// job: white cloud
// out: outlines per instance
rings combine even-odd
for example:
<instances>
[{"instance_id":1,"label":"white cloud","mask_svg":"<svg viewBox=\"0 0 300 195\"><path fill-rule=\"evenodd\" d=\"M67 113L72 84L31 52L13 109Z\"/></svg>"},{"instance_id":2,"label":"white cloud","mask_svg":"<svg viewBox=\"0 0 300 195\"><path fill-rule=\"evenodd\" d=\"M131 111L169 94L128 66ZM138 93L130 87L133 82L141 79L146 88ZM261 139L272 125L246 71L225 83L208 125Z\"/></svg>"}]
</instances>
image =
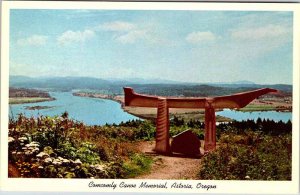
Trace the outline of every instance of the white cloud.
<instances>
[{"instance_id":1,"label":"white cloud","mask_svg":"<svg viewBox=\"0 0 300 195\"><path fill-rule=\"evenodd\" d=\"M57 38L58 43L62 45L66 45L72 43L84 42L85 41L92 38L95 35L94 31L90 30L78 31L72 31L70 30L65 32Z\"/></svg>"},{"instance_id":2,"label":"white cloud","mask_svg":"<svg viewBox=\"0 0 300 195\"><path fill-rule=\"evenodd\" d=\"M131 31L116 38L116 40L124 44L131 44L136 42L136 40L146 38L146 31L144 30L134 30L132 31Z\"/></svg>"},{"instance_id":3,"label":"white cloud","mask_svg":"<svg viewBox=\"0 0 300 195\"><path fill-rule=\"evenodd\" d=\"M148 43L153 44L161 44L167 42L167 40L162 35L162 33L157 30L158 28L157 24L149 23L150 22L144 23L135 23L124 21L113 21L111 22L103 23L95 27L91 28L92 29L96 32L107 32L111 34L113 40L117 42L119 42L123 44L133 44L137 42L138 40L142 41L142 40ZM170 41L168 41L168 45L171 45Z\"/></svg>"},{"instance_id":4,"label":"white cloud","mask_svg":"<svg viewBox=\"0 0 300 195\"><path fill-rule=\"evenodd\" d=\"M100 30L109 31L120 32L124 31L128 31L132 30L136 28L136 26L132 23L121 21L113 21L115 22L104 23L97 27L99 28L96 29Z\"/></svg>"},{"instance_id":5,"label":"white cloud","mask_svg":"<svg viewBox=\"0 0 300 195\"><path fill-rule=\"evenodd\" d=\"M113 34L112 35L113 40L114 40L123 44L131 44L136 43L137 40L145 40L149 42L154 42L156 38L154 35L155 34L152 28L149 28L147 25L145 26L138 25L134 23L123 21L114 21L112 22L104 23L92 29L95 29L95 31L108 31Z\"/></svg>"},{"instance_id":6,"label":"white cloud","mask_svg":"<svg viewBox=\"0 0 300 195\"><path fill-rule=\"evenodd\" d=\"M198 32L193 32L187 35L186 37L186 41L190 43L195 44L207 41L215 41L217 39L216 34L215 36L212 32L208 31L200 32L202 31L196 31Z\"/></svg>"},{"instance_id":7,"label":"white cloud","mask_svg":"<svg viewBox=\"0 0 300 195\"><path fill-rule=\"evenodd\" d=\"M289 34L289 29L284 26L278 25L274 25L270 24L270 25L254 28L250 28L246 29L246 28L239 29L235 29L231 30L231 37L235 39L247 40L260 39L264 39L275 38L287 35Z\"/></svg>"},{"instance_id":8,"label":"white cloud","mask_svg":"<svg viewBox=\"0 0 300 195\"><path fill-rule=\"evenodd\" d=\"M47 36L39 35L32 35L32 36L25 38L17 40L17 44L20 46L29 46L27 45L34 46L40 46L45 44L48 38Z\"/></svg>"}]
</instances>

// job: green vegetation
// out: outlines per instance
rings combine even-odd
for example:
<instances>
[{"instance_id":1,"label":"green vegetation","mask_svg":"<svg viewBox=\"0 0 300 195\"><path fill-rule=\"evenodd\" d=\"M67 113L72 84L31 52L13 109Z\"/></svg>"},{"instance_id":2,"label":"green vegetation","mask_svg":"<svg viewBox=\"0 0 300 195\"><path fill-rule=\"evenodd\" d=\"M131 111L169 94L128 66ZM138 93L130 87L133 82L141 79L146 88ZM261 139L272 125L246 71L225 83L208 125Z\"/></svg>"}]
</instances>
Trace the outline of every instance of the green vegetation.
<instances>
[{"instance_id":1,"label":"green vegetation","mask_svg":"<svg viewBox=\"0 0 300 195\"><path fill-rule=\"evenodd\" d=\"M142 154L134 154L130 156L130 160L124 163L123 166L124 169L126 173L126 176L130 178L147 172L150 171L151 165L153 161L152 158L146 156Z\"/></svg>"},{"instance_id":2,"label":"green vegetation","mask_svg":"<svg viewBox=\"0 0 300 195\"><path fill-rule=\"evenodd\" d=\"M217 126L217 149L214 151L204 156L201 162L201 168L198 175L200 180L286 180L291 180L292 144L292 125L291 121L285 122L280 121L276 122L272 120L263 120L259 119L257 120L238 121L234 121L227 123L222 123ZM177 134L183 130L189 128L197 135L199 139L204 139L204 123L194 120L190 120L187 124L184 120L175 117L171 122L170 134L172 136Z\"/></svg>"},{"instance_id":3,"label":"green vegetation","mask_svg":"<svg viewBox=\"0 0 300 195\"><path fill-rule=\"evenodd\" d=\"M49 98L37 97L16 97L14 98L9 98L9 104L18 104L33 103L40 102L49 101L53 100L53 98Z\"/></svg>"},{"instance_id":4,"label":"green vegetation","mask_svg":"<svg viewBox=\"0 0 300 195\"><path fill-rule=\"evenodd\" d=\"M68 119L68 114L64 113L61 117L49 117L27 118L21 115L15 120L10 119L9 128L9 165L16 171L9 171L9 177L32 177L55 178L129 178L147 172L150 168L153 159L140 153L139 148L134 144L141 139L148 139L154 135L148 135L149 128L153 128L146 122L137 122L135 127L124 127L130 123L120 126L86 126L81 123Z\"/></svg>"},{"instance_id":5,"label":"green vegetation","mask_svg":"<svg viewBox=\"0 0 300 195\"><path fill-rule=\"evenodd\" d=\"M18 88L14 88L10 87L9 90L9 104L17 104L30 103L39 102L55 100L47 92L39 90L31 89Z\"/></svg>"},{"instance_id":6,"label":"green vegetation","mask_svg":"<svg viewBox=\"0 0 300 195\"><path fill-rule=\"evenodd\" d=\"M49 93L48 93L44 91L33 89L17 88L10 87L9 90L9 97L37 97L50 98L50 97Z\"/></svg>"},{"instance_id":7,"label":"green vegetation","mask_svg":"<svg viewBox=\"0 0 300 195\"><path fill-rule=\"evenodd\" d=\"M255 132L251 131L245 131L239 134L235 132L230 132L222 133L219 140L218 145L216 150L204 156L199 173L199 179L230 180L291 180L292 146L292 137L290 133L286 133L283 135L271 136L273 135L268 135L260 131Z\"/></svg>"},{"instance_id":8,"label":"green vegetation","mask_svg":"<svg viewBox=\"0 0 300 195\"><path fill-rule=\"evenodd\" d=\"M275 107L277 106L271 105L264 105L266 104L258 105L254 105L250 104L245 107L238 110L245 112L260 111L270 111L278 109Z\"/></svg>"},{"instance_id":9,"label":"green vegetation","mask_svg":"<svg viewBox=\"0 0 300 195\"><path fill-rule=\"evenodd\" d=\"M68 119L68 113L66 112L59 117L49 117L27 118L20 114L16 120L10 119L9 126L9 177L74 178L131 178L149 172L153 161L151 157L141 153L138 142L145 140L153 140L155 136L155 124L150 121L133 120L119 124L108 124L101 126L87 126L82 123ZM250 120L239 122L235 121L219 124L217 128L217 149L203 157L199 174L199 179L227 179L250 180L291 180L291 172L292 122L285 123L281 121L277 122L259 119L256 121ZM187 129L191 129L200 139L204 139L204 123L196 120L186 121L175 116L170 123L170 136L174 136Z\"/></svg>"}]
</instances>

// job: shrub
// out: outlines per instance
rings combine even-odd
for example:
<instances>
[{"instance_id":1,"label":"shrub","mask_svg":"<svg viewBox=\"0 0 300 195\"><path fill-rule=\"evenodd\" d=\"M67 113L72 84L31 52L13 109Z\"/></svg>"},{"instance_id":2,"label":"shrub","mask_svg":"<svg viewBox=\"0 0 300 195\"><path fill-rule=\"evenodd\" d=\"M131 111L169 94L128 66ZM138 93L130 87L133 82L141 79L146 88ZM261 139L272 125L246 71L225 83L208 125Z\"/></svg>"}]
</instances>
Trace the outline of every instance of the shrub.
<instances>
[{"instance_id":1,"label":"shrub","mask_svg":"<svg viewBox=\"0 0 300 195\"><path fill-rule=\"evenodd\" d=\"M219 147L214 151L208 154L203 158L201 167L199 174L199 179L208 179L223 180L225 179L234 180L291 180L291 135L289 134L282 136L273 136L267 135L257 132L245 132L245 135L226 134L222 134Z\"/></svg>"}]
</instances>

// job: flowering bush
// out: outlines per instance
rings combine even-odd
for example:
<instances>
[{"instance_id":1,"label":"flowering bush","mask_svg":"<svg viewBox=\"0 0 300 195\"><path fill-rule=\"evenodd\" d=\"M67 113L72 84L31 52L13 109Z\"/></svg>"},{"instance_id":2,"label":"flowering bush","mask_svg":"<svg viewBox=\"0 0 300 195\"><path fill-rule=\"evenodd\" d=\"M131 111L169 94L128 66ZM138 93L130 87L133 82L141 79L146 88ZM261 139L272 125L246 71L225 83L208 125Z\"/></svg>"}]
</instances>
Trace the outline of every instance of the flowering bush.
<instances>
[{"instance_id":1,"label":"flowering bush","mask_svg":"<svg viewBox=\"0 0 300 195\"><path fill-rule=\"evenodd\" d=\"M141 131L137 128L132 128L132 132L125 130L130 127L114 127L106 126L102 127L92 126L86 126L81 123L68 119L66 114L62 117L50 117L26 118L20 114L16 121L11 120L9 126L9 135L8 139L9 149L9 163L10 167L14 167L17 173L9 173L11 177L34 177L57 178L122 178L131 176L126 168L127 165L136 164L136 162L132 161L130 156L134 155L138 155L139 152L130 141L136 139L133 131ZM137 169L143 169L145 163L137 164ZM140 156L142 160L150 158L145 156ZM129 146L124 148L122 146Z\"/></svg>"}]
</instances>

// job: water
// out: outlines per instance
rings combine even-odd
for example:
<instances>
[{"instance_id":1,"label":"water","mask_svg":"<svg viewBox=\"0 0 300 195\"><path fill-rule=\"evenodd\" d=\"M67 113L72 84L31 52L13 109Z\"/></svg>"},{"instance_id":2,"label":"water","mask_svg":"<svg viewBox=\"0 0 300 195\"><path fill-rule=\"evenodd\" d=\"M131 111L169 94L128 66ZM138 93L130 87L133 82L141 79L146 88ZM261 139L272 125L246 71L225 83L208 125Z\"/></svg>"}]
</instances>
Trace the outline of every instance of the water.
<instances>
[{"instance_id":1,"label":"water","mask_svg":"<svg viewBox=\"0 0 300 195\"><path fill-rule=\"evenodd\" d=\"M225 110L215 113L218 115L226 117L240 121L249 119L256 120L259 118L264 119L268 119L276 121L278 121L283 120L281 121L286 122L289 120L293 121L292 120L292 113L290 112L285 112L267 111L262 111L246 112L224 109Z\"/></svg>"},{"instance_id":2,"label":"water","mask_svg":"<svg viewBox=\"0 0 300 195\"><path fill-rule=\"evenodd\" d=\"M69 92L51 92L50 95L56 99L55 101L43 102L26 104L22 104L10 105L10 117L12 113L15 116L20 113L22 113L26 116L29 117L33 116L36 117L40 115L49 116L58 116L66 111L69 113L69 117L75 120L83 122L88 125L103 125L106 123L110 124L114 123L118 124L123 121L123 122L134 119L138 118L123 111L119 103L110 100L95 98L84 97L74 96ZM257 120L259 117L263 119L268 119L272 120L277 121L281 120L285 122L292 119L292 113L290 112L262 111L264 112L243 112L226 109L215 114L234 119L238 121L250 119ZM48 106L52 108L37 110L29 110L25 108L28 106Z\"/></svg>"},{"instance_id":3,"label":"water","mask_svg":"<svg viewBox=\"0 0 300 195\"><path fill-rule=\"evenodd\" d=\"M138 118L123 111L120 104L114 101L110 100L95 98L84 97L74 96L69 92L50 92L50 95L57 100L44 102L24 104L20 104L10 105L10 116L17 116L17 114L22 113L26 116L29 117L33 116L36 117L40 115L49 116L60 116L63 112L67 111L69 113L69 117L75 120L80 121L88 125L103 125L107 123L110 124L114 123L118 124L123 121L126 121ZM52 108L41 109L39 110L29 110L25 108L28 106L48 106Z\"/></svg>"}]
</instances>

